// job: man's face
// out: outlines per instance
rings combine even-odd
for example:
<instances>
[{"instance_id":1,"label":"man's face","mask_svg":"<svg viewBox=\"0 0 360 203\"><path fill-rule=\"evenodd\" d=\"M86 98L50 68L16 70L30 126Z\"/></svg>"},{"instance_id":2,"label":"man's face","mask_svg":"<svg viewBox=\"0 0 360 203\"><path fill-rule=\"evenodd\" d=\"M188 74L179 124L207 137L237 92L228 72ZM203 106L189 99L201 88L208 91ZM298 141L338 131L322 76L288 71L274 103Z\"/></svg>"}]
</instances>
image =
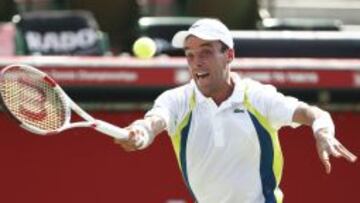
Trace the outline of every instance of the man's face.
<instances>
[{"instance_id":1,"label":"man's face","mask_svg":"<svg viewBox=\"0 0 360 203\"><path fill-rule=\"evenodd\" d=\"M185 54L187 61L189 65L189 70L191 75L200 91L206 96L209 97L213 96L223 90L229 80L229 72L230 72L228 64L232 61L233 57L233 53L232 49L222 50L222 45L220 41L206 41L194 36L189 36L185 41Z\"/></svg>"}]
</instances>

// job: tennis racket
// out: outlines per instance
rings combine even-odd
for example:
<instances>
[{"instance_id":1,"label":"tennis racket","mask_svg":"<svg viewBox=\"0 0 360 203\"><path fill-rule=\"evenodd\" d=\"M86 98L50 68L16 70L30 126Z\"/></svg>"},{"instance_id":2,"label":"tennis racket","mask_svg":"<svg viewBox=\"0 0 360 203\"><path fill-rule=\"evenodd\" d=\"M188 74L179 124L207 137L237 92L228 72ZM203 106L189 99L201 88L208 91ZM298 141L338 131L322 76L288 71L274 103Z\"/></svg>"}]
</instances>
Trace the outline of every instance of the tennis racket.
<instances>
[{"instance_id":1,"label":"tennis racket","mask_svg":"<svg viewBox=\"0 0 360 203\"><path fill-rule=\"evenodd\" d=\"M52 78L45 73L29 65L17 64L6 66L0 73L0 93L2 102L9 115L17 121L21 127L33 133L41 135L48 135L57 134L68 129L83 127L89 127L117 139L128 139L128 131L104 121L98 120L94 118L77 105ZM84 121L71 122L72 111L79 115Z\"/></svg>"}]
</instances>

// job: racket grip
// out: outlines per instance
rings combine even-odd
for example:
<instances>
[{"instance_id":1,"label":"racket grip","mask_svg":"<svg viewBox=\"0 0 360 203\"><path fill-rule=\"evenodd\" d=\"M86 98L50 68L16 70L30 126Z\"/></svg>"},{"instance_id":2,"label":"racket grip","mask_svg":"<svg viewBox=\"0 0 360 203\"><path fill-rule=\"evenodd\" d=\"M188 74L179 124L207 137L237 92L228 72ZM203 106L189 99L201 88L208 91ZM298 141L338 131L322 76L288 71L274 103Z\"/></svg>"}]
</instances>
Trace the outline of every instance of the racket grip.
<instances>
[{"instance_id":1,"label":"racket grip","mask_svg":"<svg viewBox=\"0 0 360 203\"><path fill-rule=\"evenodd\" d=\"M107 122L100 120L96 120L94 124L94 129L102 133L110 136L117 139L128 139L129 135L129 131L126 130L122 128L116 126Z\"/></svg>"}]
</instances>

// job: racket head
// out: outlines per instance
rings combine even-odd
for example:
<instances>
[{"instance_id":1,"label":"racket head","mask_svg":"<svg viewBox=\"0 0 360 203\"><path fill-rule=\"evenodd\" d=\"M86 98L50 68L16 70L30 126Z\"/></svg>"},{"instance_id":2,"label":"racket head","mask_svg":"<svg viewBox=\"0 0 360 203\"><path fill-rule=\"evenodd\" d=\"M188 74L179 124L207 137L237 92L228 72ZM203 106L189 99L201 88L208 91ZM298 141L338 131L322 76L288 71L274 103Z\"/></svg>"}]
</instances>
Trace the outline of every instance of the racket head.
<instances>
[{"instance_id":1,"label":"racket head","mask_svg":"<svg viewBox=\"0 0 360 203\"><path fill-rule=\"evenodd\" d=\"M1 102L10 116L16 120L21 127L36 134L43 135L55 134L61 131L66 124L70 122L71 111L69 103L61 88L53 79L43 72L31 66L22 64L12 64L2 69L0 73L0 88Z\"/></svg>"}]
</instances>

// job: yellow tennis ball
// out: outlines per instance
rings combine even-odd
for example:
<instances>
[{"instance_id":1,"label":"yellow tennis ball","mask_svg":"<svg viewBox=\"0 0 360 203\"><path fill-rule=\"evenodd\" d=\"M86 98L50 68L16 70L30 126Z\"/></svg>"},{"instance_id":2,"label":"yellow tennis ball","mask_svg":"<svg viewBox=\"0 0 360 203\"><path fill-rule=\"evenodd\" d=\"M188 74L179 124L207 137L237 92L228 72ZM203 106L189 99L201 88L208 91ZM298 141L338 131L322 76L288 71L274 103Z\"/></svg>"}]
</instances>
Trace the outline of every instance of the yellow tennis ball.
<instances>
[{"instance_id":1,"label":"yellow tennis ball","mask_svg":"<svg viewBox=\"0 0 360 203\"><path fill-rule=\"evenodd\" d=\"M133 45L133 52L136 57L146 59L151 58L155 55L156 51L156 46L155 41L148 37L139 37L141 38L137 39Z\"/></svg>"}]
</instances>

